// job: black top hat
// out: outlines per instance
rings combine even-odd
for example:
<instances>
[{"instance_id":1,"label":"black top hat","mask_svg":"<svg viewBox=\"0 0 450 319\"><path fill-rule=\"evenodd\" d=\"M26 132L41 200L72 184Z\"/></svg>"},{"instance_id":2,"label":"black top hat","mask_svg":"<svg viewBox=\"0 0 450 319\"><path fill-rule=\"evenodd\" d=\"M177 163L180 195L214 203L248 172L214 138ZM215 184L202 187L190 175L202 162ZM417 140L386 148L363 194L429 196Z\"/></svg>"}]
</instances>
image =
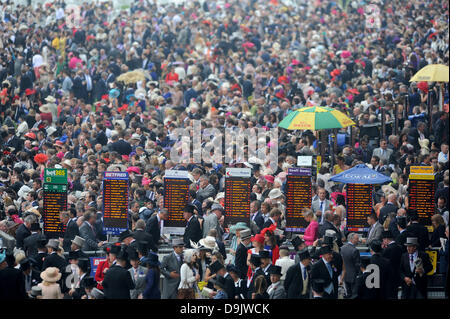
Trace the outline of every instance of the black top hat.
<instances>
[{"instance_id":1,"label":"black top hat","mask_svg":"<svg viewBox=\"0 0 450 319\"><path fill-rule=\"evenodd\" d=\"M273 265L272 265L269 270L269 274L272 275L277 275L281 276L282 275L281 272L282 268L281 266Z\"/></svg>"},{"instance_id":2,"label":"black top hat","mask_svg":"<svg viewBox=\"0 0 450 319\"><path fill-rule=\"evenodd\" d=\"M334 241L334 237L328 236L324 236L322 243L322 244L327 245L333 245Z\"/></svg>"},{"instance_id":3,"label":"black top hat","mask_svg":"<svg viewBox=\"0 0 450 319\"><path fill-rule=\"evenodd\" d=\"M148 252L148 242L146 241L139 241L137 245L137 251L143 255L143 256L147 256Z\"/></svg>"},{"instance_id":4,"label":"black top hat","mask_svg":"<svg viewBox=\"0 0 450 319\"><path fill-rule=\"evenodd\" d=\"M308 248L306 248L298 252L298 254L300 261L304 260L305 259L310 259L311 257L310 253L309 252Z\"/></svg>"},{"instance_id":5,"label":"black top hat","mask_svg":"<svg viewBox=\"0 0 450 319\"><path fill-rule=\"evenodd\" d=\"M40 224L38 223L32 223L30 229L30 231L37 231L41 229L40 226Z\"/></svg>"},{"instance_id":6,"label":"black top hat","mask_svg":"<svg viewBox=\"0 0 450 319\"><path fill-rule=\"evenodd\" d=\"M324 292L324 288L325 280L318 278L313 280L312 281L312 290L319 294Z\"/></svg>"},{"instance_id":7,"label":"black top hat","mask_svg":"<svg viewBox=\"0 0 450 319\"><path fill-rule=\"evenodd\" d=\"M263 250L259 252L259 255L261 259L264 258L271 258L270 253L268 250Z\"/></svg>"},{"instance_id":8,"label":"black top hat","mask_svg":"<svg viewBox=\"0 0 450 319\"><path fill-rule=\"evenodd\" d=\"M42 249L46 247L47 242L48 242L45 236L43 235L41 235L37 241L37 247L38 249Z\"/></svg>"},{"instance_id":9,"label":"black top hat","mask_svg":"<svg viewBox=\"0 0 450 319\"><path fill-rule=\"evenodd\" d=\"M194 214L194 209L196 209L196 208L193 204L189 204L187 205L183 208L183 212L188 212L186 213Z\"/></svg>"},{"instance_id":10,"label":"black top hat","mask_svg":"<svg viewBox=\"0 0 450 319\"><path fill-rule=\"evenodd\" d=\"M370 245L370 249L376 253L380 253L382 250L382 246L380 241L378 240L374 240Z\"/></svg>"},{"instance_id":11,"label":"black top hat","mask_svg":"<svg viewBox=\"0 0 450 319\"><path fill-rule=\"evenodd\" d=\"M405 229L406 229L407 225L407 221L406 217L402 216L396 217L397 219L397 223L400 228Z\"/></svg>"},{"instance_id":12,"label":"black top hat","mask_svg":"<svg viewBox=\"0 0 450 319\"><path fill-rule=\"evenodd\" d=\"M133 248L131 246L128 250L128 256L129 260L139 260L138 252Z\"/></svg>"},{"instance_id":13,"label":"black top hat","mask_svg":"<svg viewBox=\"0 0 450 319\"><path fill-rule=\"evenodd\" d=\"M295 250L297 251L298 250L298 246L299 246L304 243L304 240L297 236L295 237L294 237L291 241L293 245Z\"/></svg>"},{"instance_id":14,"label":"black top hat","mask_svg":"<svg viewBox=\"0 0 450 319\"><path fill-rule=\"evenodd\" d=\"M261 264L260 256L255 254L252 254L250 258L250 264L251 262L254 266L259 267Z\"/></svg>"},{"instance_id":15,"label":"black top hat","mask_svg":"<svg viewBox=\"0 0 450 319\"><path fill-rule=\"evenodd\" d=\"M68 256L68 260L79 259L80 257L80 251L69 251Z\"/></svg>"},{"instance_id":16,"label":"black top hat","mask_svg":"<svg viewBox=\"0 0 450 319\"><path fill-rule=\"evenodd\" d=\"M239 278L240 276L240 272L238 268L234 265L232 264L228 264L226 267L226 271L229 273L235 273Z\"/></svg>"},{"instance_id":17,"label":"black top hat","mask_svg":"<svg viewBox=\"0 0 450 319\"><path fill-rule=\"evenodd\" d=\"M330 246L326 245L327 246L322 246L319 251L320 256L321 255L328 254L332 253L332 250Z\"/></svg>"},{"instance_id":18,"label":"black top hat","mask_svg":"<svg viewBox=\"0 0 450 319\"><path fill-rule=\"evenodd\" d=\"M78 259L78 266L83 272L88 273L90 269L90 260L87 258L82 258Z\"/></svg>"},{"instance_id":19,"label":"black top hat","mask_svg":"<svg viewBox=\"0 0 450 319\"><path fill-rule=\"evenodd\" d=\"M221 269L226 267L221 263L219 261L215 261L215 262L209 265L210 270L212 274L218 273L217 272Z\"/></svg>"},{"instance_id":20,"label":"black top hat","mask_svg":"<svg viewBox=\"0 0 450 319\"><path fill-rule=\"evenodd\" d=\"M360 264L362 268L366 268L371 262L371 257L369 256L361 256L360 260Z\"/></svg>"},{"instance_id":21,"label":"black top hat","mask_svg":"<svg viewBox=\"0 0 450 319\"><path fill-rule=\"evenodd\" d=\"M110 253L116 255L116 256L120 253L121 249L121 245L115 245L117 244L113 245L110 248Z\"/></svg>"},{"instance_id":22,"label":"black top hat","mask_svg":"<svg viewBox=\"0 0 450 319\"><path fill-rule=\"evenodd\" d=\"M116 259L126 261L128 260L128 254L126 250L124 249L122 249L118 254L116 258Z\"/></svg>"},{"instance_id":23,"label":"black top hat","mask_svg":"<svg viewBox=\"0 0 450 319\"><path fill-rule=\"evenodd\" d=\"M31 267L31 264L29 259L27 258L25 258L20 261L20 269L23 271L25 271Z\"/></svg>"},{"instance_id":24,"label":"black top hat","mask_svg":"<svg viewBox=\"0 0 450 319\"><path fill-rule=\"evenodd\" d=\"M386 230L382 232L382 236L383 240L385 238L391 239L394 238L391 231L390 230Z\"/></svg>"},{"instance_id":25,"label":"black top hat","mask_svg":"<svg viewBox=\"0 0 450 319\"><path fill-rule=\"evenodd\" d=\"M223 289L225 289L226 284L226 280L225 278L221 276L217 276L216 279L211 280L212 284L217 286Z\"/></svg>"},{"instance_id":26,"label":"black top hat","mask_svg":"<svg viewBox=\"0 0 450 319\"><path fill-rule=\"evenodd\" d=\"M134 235L128 230L126 230L120 234L119 239L120 242L129 237L131 237Z\"/></svg>"},{"instance_id":27,"label":"black top hat","mask_svg":"<svg viewBox=\"0 0 450 319\"><path fill-rule=\"evenodd\" d=\"M92 288L98 285L97 284L97 283L94 278L89 276L90 277L87 277L83 278L82 282L83 282L84 287L88 288Z\"/></svg>"}]
</instances>

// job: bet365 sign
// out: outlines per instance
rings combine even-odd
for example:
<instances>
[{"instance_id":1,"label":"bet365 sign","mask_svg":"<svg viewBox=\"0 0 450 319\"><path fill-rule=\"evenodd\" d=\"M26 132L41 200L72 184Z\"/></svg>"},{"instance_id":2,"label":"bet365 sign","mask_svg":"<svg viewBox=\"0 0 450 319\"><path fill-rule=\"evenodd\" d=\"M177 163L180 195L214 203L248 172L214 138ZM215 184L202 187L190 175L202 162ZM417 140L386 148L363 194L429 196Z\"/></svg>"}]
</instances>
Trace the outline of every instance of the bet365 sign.
<instances>
[{"instance_id":1,"label":"bet365 sign","mask_svg":"<svg viewBox=\"0 0 450 319\"><path fill-rule=\"evenodd\" d=\"M44 183L55 184L68 184L67 169L59 168L61 169L53 168L46 168L44 172Z\"/></svg>"}]
</instances>

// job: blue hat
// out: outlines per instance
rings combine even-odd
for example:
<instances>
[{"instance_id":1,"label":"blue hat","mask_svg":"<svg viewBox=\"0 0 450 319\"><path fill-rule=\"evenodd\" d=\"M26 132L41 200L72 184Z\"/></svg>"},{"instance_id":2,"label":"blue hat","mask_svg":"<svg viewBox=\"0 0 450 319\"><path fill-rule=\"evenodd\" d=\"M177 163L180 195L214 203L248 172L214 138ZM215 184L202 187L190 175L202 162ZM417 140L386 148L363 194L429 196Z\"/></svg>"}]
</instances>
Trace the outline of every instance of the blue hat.
<instances>
[{"instance_id":1,"label":"blue hat","mask_svg":"<svg viewBox=\"0 0 450 319\"><path fill-rule=\"evenodd\" d=\"M115 98L119 97L120 93L121 92L117 89L111 89L109 92L109 97L111 98Z\"/></svg>"},{"instance_id":2,"label":"blue hat","mask_svg":"<svg viewBox=\"0 0 450 319\"><path fill-rule=\"evenodd\" d=\"M61 142L65 143L67 141L68 137L65 133L60 139Z\"/></svg>"},{"instance_id":3,"label":"blue hat","mask_svg":"<svg viewBox=\"0 0 450 319\"><path fill-rule=\"evenodd\" d=\"M157 254L153 252L149 252L148 256L147 256L141 260L142 264L147 264L151 266L159 266L160 264Z\"/></svg>"}]
</instances>

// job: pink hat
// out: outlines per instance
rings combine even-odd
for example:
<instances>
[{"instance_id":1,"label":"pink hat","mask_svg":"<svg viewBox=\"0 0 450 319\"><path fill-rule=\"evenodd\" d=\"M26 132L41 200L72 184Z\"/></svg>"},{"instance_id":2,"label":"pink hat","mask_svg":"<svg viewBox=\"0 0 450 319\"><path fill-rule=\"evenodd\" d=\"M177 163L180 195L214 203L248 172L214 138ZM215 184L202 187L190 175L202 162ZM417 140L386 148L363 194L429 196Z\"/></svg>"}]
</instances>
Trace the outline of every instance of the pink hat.
<instances>
[{"instance_id":1,"label":"pink hat","mask_svg":"<svg viewBox=\"0 0 450 319\"><path fill-rule=\"evenodd\" d=\"M126 171L129 172L127 173L133 172L137 174L140 174L140 169L138 167L134 166L129 166L131 167L128 167Z\"/></svg>"},{"instance_id":2,"label":"pink hat","mask_svg":"<svg viewBox=\"0 0 450 319\"><path fill-rule=\"evenodd\" d=\"M274 176L270 175L265 175L264 177L266 181L270 183L274 183Z\"/></svg>"},{"instance_id":3,"label":"pink hat","mask_svg":"<svg viewBox=\"0 0 450 319\"><path fill-rule=\"evenodd\" d=\"M147 178L143 178L142 180L142 184L143 186L148 185L150 184L151 180L152 179Z\"/></svg>"},{"instance_id":4,"label":"pink hat","mask_svg":"<svg viewBox=\"0 0 450 319\"><path fill-rule=\"evenodd\" d=\"M64 152L58 152L57 155L58 158L61 159L64 157Z\"/></svg>"}]
</instances>

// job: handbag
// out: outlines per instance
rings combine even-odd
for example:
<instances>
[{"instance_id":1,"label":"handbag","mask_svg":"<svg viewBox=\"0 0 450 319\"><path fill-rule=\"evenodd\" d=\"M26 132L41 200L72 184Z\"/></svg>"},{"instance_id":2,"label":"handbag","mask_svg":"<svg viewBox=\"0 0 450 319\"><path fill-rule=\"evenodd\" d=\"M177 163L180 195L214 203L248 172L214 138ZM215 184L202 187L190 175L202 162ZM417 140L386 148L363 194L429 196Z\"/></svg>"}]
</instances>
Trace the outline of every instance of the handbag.
<instances>
[{"instance_id":1,"label":"handbag","mask_svg":"<svg viewBox=\"0 0 450 319\"><path fill-rule=\"evenodd\" d=\"M179 290L178 288L177 299L195 299L195 293L194 288L180 288Z\"/></svg>"}]
</instances>

